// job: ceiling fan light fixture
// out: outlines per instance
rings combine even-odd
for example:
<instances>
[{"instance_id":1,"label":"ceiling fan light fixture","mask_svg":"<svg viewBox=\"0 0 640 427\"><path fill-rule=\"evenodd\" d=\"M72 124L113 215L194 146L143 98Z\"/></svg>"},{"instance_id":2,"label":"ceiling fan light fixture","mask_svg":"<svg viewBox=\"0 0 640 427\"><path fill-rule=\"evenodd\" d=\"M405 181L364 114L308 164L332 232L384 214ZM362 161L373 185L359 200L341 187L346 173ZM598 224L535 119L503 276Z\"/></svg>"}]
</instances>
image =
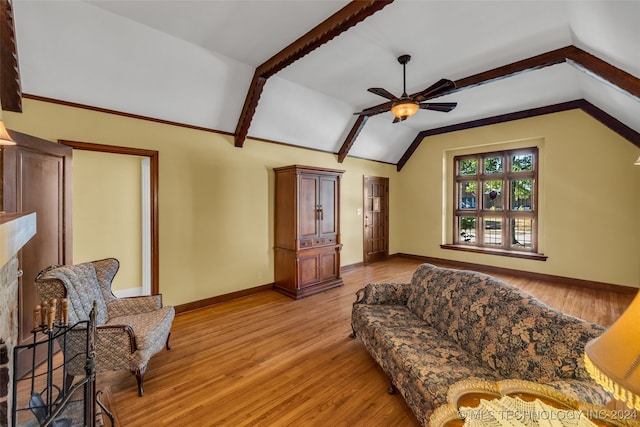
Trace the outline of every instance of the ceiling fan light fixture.
<instances>
[{"instance_id":1,"label":"ceiling fan light fixture","mask_svg":"<svg viewBox=\"0 0 640 427\"><path fill-rule=\"evenodd\" d=\"M410 100L403 100L394 104L391 108L391 111L396 118L401 119L413 116L417 112L419 108L419 104L415 101L408 99Z\"/></svg>"}]
</instances>

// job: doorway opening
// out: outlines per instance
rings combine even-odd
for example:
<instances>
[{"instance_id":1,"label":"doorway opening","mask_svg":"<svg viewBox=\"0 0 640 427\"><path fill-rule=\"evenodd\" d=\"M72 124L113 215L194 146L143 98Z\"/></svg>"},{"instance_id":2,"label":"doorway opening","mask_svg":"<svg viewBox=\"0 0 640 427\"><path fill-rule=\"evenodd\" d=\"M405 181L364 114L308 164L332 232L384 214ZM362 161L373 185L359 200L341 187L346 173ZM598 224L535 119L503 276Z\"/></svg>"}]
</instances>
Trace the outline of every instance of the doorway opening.
<instances>
[{"instance_id":1,"label":"doorway opening","mask_svg":"<svg viewBox=\"0 0 640 427\"><path fill-rule=\"evenodd\" d=\"M102 153L122 155L139 158L129 159L135 162L139 161L140 178L139 176L140 194L141 224L139 230L140 234L141 250L140 254L141 290L129 289L124 290L119 296L133 296L132 291L142 295L159 293L159 239L158 216L158 151L133 148L63 140L58 141L76 150L83 150L95 153ZM115 205L112 209L118 209Z\"/></svg>"}]
</instances>

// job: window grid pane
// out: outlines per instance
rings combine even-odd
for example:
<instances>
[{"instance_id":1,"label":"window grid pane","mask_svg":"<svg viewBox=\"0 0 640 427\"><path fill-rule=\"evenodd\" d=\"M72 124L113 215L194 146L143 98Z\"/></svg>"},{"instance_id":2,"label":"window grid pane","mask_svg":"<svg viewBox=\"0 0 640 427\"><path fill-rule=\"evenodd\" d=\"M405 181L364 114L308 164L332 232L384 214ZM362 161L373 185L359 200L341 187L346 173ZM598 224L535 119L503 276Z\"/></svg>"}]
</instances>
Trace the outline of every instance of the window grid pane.
<instances>
[{"instance_id":1,"label":"window grid pane","mask_svg":"<svg viewBox=\"0 0 640 427\"><path fill-rule=\"evenodd\" d=\"M516 154L512 156L512 169L511 167L512 172L529 171L533 171L533 154L529 153L525 154Z\"/></svg>"},{"instance_id":2,"label":"window grid pane","mask_svg":"<svg viewBox=\"0 0 640 427\"><path fill-rule=\"evenodd\" d=\"M459 218L459 222L458 226L460 231L460 241L464 243L472 244L476 244L476 227L477 221L476 217L462 216Z\"/></svg>"},{"instance_id":3,"label":"window grid pane","mask_svg":"<svg viewBox=\"0 0 640 427\"><path fill-rule=\"evenodd\" d=\"M494 174L503 172L503 156L493 156L484 158L484 174Z\"/></svg>"},{"instance_id":4,"label":"window grid pane","mask_svg":"<svg viewBox=\"0 0 640 427\"><path fill-rule=\"evenodd\" d=\"M483 232L485 245L498 246L502 246L503 242L502 233L502 217L484 217L484 227Z\"/></svg>"},{"instance_id":5,"label":"window grid pane","mask_svg":"<svg viewBox=\"0 0 640 427\"><path fill-rule=\"evenodd\" d=\"M529 249L533 248L532 241L533 219L512 219L511 224L511 232L512 238L511 247L515 249L522 249L524 248Z\"/></svg>"},{"instance_id":6,"label":"window grid pane","mask_svg":"<svg viewBox=\"0 0 640 427\"><path fill-rule=\"evenodd\" d=\"M484 198L483 203L483 208L486 210L501 210L504 208L503 199L503 181L493 180L491 181L483 181L483 194Z\"/></svg>"},{"instance_id":7,"label":"window grid pane","mask_svg":"<svg viewBox=\"0 0 640 427\"><path fill-rule=\"evenodd\" d=\"M473 175L477 175L477 167L478 163L477 159L464 159L459 161L458 174L464 176Z\"/></svg>"},{"instance_id":8,"label":"window grid pane","mask_svg":"<svg viewBox=\"0 0 640 427\"><path fill-rule=\"evenodd\" d=\"M477 205L476 201L477 187L477 181L466 181L459 183L458 195L459 193L458 209L463 209L461 210L470 209L475 210Z\"/></svg>"},{"instance_id":9,"label":"window grid pane","mask_svg":"<svg viewBox=\"0 0 640 427\"><path fill-rule=\"evenodd\" d=\"M511 181L511 190L512 210L529 211L533 210L533 187L534 181L531 179L525 179L521 180L515 180Z\"/></svg>"}]
</instances>

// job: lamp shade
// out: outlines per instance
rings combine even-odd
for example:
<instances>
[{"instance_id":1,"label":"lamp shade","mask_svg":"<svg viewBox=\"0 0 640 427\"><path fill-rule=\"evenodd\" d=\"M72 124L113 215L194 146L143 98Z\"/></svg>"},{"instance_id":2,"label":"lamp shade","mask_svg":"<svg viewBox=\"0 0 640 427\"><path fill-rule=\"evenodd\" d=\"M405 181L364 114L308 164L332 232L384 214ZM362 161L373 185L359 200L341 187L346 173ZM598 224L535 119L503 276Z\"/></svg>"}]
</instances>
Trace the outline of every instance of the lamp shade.
<instances>
[{"instance_id":1,"label":"lamp shade","mask_svg":"<svg viewBox=\"0 0 640 427\"><path fill-rule=\"evenodd\" d=\"M613 394L615 399L626 403L628 407L640 410L640 291L626 310L615 323L600 336L590 341L585 347L585 367L593 379Z\"/></svg>"},{"instance_id":2,"label":"lamp shade","mask_svg":"<svg viewBox=\"0 0 640 427\"><path fill-rule=\"evenodd\" d=\"M405 118L409 117L415 114L419 110L419 105L413 100L408 99L406 100L402 100L398 102L392 106L391 111L397 119Z\"/></svg>"},{"instance_id":3,"label":"lamp shade","mask_svg":"<svg viewBox=\"0 0 640 427\"><path fill-rule=\"evenodd\" d=\"M5 127L3 121L0 120L0 145L15 145L15 140L14 142Z\"/></svg>"},{"instance_id":4,"label":"lamp shade","mask_svg":"<svg viewBox=\"0 0 640 427\"><path fill-rule=\"evenodd\" d=\"M640 156L635 162L634 164L640 166Z\"/></svg>"}]
</instances>

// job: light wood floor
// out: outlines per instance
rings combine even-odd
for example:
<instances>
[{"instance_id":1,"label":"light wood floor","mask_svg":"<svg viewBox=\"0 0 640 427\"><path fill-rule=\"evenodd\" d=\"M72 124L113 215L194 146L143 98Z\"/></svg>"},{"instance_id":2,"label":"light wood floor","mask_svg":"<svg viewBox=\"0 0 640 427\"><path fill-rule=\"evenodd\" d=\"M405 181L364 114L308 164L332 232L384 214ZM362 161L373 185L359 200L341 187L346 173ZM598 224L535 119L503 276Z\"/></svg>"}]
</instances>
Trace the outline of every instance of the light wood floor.
<instances>
[{"instance_id":1,"label":"light wood floor","mask_svg":"<svg viewBox=\"0 0 640 427\"><path fill-rule=\"evenodd\" d=\"M393 258L387 261L343 272L344 286L297 301L270 291L178 315L174 322L171 340L172 350L162 352L152 358L145 377L145 397L137 397L135 378L128 372L100 374L97 387L108 391L120 426L418 426L417 422L401 396L387 394L387 378L366 351L360 341L350 339L350 313L356 290L368 282L409 281L419 261L403 258ZM546 283L501 276L551 305L571 314L607 325L616 319L631 301L634 295L573 288L557 283Z\"/></svg>"}]
</instances>

